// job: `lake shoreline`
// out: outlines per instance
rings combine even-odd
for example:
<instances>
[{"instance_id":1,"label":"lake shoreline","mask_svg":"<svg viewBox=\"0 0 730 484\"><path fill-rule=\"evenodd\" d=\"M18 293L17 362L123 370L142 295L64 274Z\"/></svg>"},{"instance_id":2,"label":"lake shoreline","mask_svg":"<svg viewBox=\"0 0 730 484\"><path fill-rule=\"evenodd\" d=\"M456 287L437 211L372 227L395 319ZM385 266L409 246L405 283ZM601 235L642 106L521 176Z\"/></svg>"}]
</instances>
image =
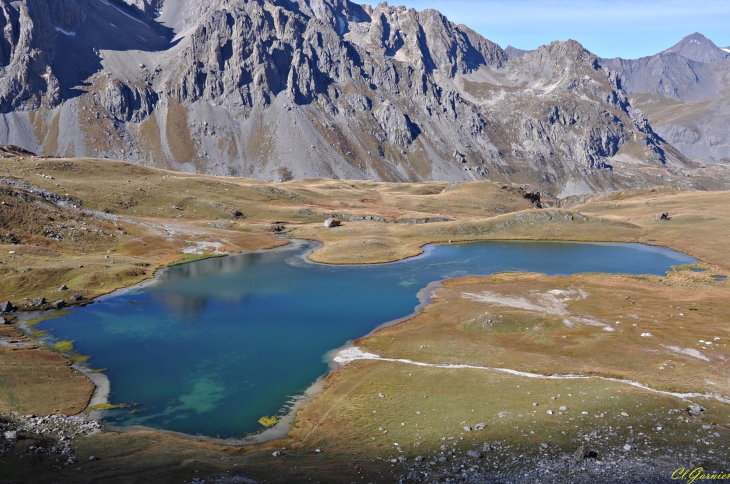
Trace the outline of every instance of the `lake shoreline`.
<instances>
[{"instance_id":1,"label":"lake shoreline","mask_svg":"<svg viewBox=\"0 0 730 484\"><path fill-rule=\"evenodd\" d=\"M295 421L300 408L320 393L325 387L326 379L343 366L334 360L340 352L351 347L361 340L384 328L396 325L418 316L426 306L432 302L434 293L442 287L443 283L451 278L430 282L416 294L419 303L410 314L381 324L366 334L349 341L340 347L329 351L324 355L324 360L328 365L328 371L323 374L300 395L294 399L289 411L273 427L238 438L223 439L143 426L107 426L108 430L122 433L142 430L165 433L195 440L230 446L257 445L287 437ZM549 240L487 240L459 241L453 244L435 243L423 244L421 253L407 258L384 262L360 264L324 264L310 259L311 254L323 245L317 240L298 239L289 239L289 243L275 248L246 251L229 255L233 256L254 253L271 253L271 251L295 251L309 244L313 245L300 256L306 263L317 265L369 265L392 264L426 256L431 252L427 246L442 245L458 245L482 242L546 242L600 245L623 245L627 242L594 242ZM74 368L83 373L95 386L95 391L85 411L96 405L109 403L110 383L107 377L101 373L93 373L89 366L76 364ZM88 303L92 303L159 283L159 278L169 267L160 267L146 281L99 296ZM93 410L87 418L95 420L102 420L102 412ZM666 248L662 246L650 246L646 248Z\"/></svg>"}]
</instances>

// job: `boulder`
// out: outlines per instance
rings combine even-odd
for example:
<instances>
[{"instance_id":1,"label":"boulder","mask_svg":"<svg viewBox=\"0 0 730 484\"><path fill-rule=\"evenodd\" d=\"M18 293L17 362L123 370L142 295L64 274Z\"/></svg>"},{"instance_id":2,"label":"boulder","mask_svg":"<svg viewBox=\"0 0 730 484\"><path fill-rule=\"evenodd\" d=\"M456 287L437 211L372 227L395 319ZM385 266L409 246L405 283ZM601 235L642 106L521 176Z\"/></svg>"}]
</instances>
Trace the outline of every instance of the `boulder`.
<instances>
[{"instance_id":1,"label":"boulder","mask_svg":"<svg viewBox=\"0 0 730 484\"><path fill-rule=\"evenodd\" d=\"M484 430L487 426L487 424L485 423L479 423L474 426L474 430L479 431Z\"/></svg>"},{"instance_id":2,"label":"boulder","mask_svg":"<svg viewBox=\"0 0 730 484\"><path fill-rule=\"evenodd\" d=\"M63 300L59 300L52 303L52 307L56 309L60 309L66 306L66 304Z\"/></svg>"},{"instance_id":3,"label":"boulder","mask_svg":"<svg viewBox=\"0 0 730 484\"><path fill-rule=\"evenodd\" d=\"M10 322L9 320L4 317L0 317L0 325L9 324Z\"/></svg>"},{"instance_id":4,"label":"boulder","mask_svg":"<svg viewBox=\"0 0 730 484\"><path fill-rule=\"evenodd\" d=\"M59 293L60 291L64 291L68 290L68 289L67 285L63 284L59 289Z\"/></svg>"},{"instance_id":5,"label":"boulder","mask_svg":"<svg viewBox=\"0 0 730 484\"><path fill-rule=\"evenodd\" d=\"M689 406L687 410L690 416L699 416L703 415L706 411L706 409L699 405L695 404Z\"/></svg>"},{"instance_id":6,"label":"boulder","mask_svg":"<svg viewBox=\"0 0 730 484\"><path fill-rule=\"evenodd\" d=\"M5 313L10 312L16 309L16 308L10 301L7 301L0 303L0 313Z\"/></svg>"},{"instance_id":7,"label":"boulder","mask_svg":"<svg viewBox=\"0 0 730 484\"><path fill-rule=\"evenodd\" d=\"M669 214L666 212L662 212L664 213L659 213L656 215L656 219L659 220L669 220Z\"/></svg>"},{"instance_id":8,"label":"boulder","mask_svg":"<svg viewBox=\"0 0 730 484\"><path fill-rule=\"evenodd\" d=\"M572 461L576 464L580 464L587 459L596 459L598 456L597 452L590 450L586 449L584 446L580 446L575 452L572 457Z\"/></svg>"},{"instance_id":9,"label":"boulder","mask_svg":"<svg viewBox=\"0 0 730 484\"><path fill-rule=\"evenodd\" d=\"M32 301L31 300L31 305L36 307L40 307L46 304L47 300L46 301L45 297L40 297L36 299Z\"/></svg>"},{"instance_id":10,"label":"boulder","mask_svg":"<svg viewBox=\"0 0 730 484\"><path fill-rule=\"evenodd\" d=\"M84 299L82 295L78 293L74 293L70 298L71 301L74 302L80 301L80 300Z\"/></svg>"},{"instance_id":11,"label":"boulder","mask_svg":"<svg viewBox=\"0 0 730 484\"><path fill-rule=\"evenodd\" d=\"M327 228L332 228L337 227L341 225L341 221L337 219L333 218L328 218L324 223L324 227Z\"/></svg>"}]
</instances>

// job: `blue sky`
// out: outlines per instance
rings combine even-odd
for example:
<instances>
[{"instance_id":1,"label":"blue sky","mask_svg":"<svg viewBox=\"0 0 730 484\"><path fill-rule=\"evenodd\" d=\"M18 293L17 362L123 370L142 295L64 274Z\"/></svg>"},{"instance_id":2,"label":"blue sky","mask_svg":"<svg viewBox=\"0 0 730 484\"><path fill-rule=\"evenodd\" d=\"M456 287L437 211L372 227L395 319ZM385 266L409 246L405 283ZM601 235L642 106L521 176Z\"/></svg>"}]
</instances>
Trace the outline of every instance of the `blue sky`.
<instances>
[{"instance_id":1,"label":"blue sky","mask_svg":"<svg viewBox=\"0 0 730 484\"><path fill-rule=\"evenodd\" d=\"M695 32L702 33L721 47L730 46L730 0L613 0L398 0L390 0L391 5L404 5L418 9L436 8L456 23L465 24L503 47L510 45L525 49L531 49L554 40L576 39L598 56L611 57L636 58L657 53L675 44L683 37Z\"/></svg>"}]
</instances>

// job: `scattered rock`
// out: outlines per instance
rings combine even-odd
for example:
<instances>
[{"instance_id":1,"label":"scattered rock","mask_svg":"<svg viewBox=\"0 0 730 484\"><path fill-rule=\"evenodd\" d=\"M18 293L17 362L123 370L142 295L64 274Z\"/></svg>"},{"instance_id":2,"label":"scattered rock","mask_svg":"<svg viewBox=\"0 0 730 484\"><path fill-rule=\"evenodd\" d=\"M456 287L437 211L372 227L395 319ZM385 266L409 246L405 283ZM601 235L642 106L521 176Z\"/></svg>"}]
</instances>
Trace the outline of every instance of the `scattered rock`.
<instances>
[{"instance_id":1,"label":"scattered rock","mask_svg":"<svg viewBox=\"0 0 730 484\"><path fill-rule=\"evenodd\" d=\"M322 452L320 448L316 448L314 452L316 453L320 453Z\"/></svg>"},{"instance_id":2,"label":"scattered rock","mask_svg":"<svg viewBox=\"0 0 730 484\"><path fill-rule=\"evenodd\" d=\"M443 463L448 461L448 458L444 456L440 456L442 457L439 457L438 461Z\"/></svg>"},{"instance_id":3,"label":"scattered rock","mask_svg":"<svg viewBox=\"0 0 730 484\"><path fill-rule=\"evenodd\" d=\"M625 417L629 417L629 414L625 412L621 412L621 415Z\"/></svg>"},{"instance_id":4,"label":"scattered rock","mask_svg":"<svg viewBox=\"0 0 730 484\"><path fill-rule=\"evenodd\" d=\"M398 460L401 462L406 462L408 459L409 458L403 455L402 455L398 457Z\"/></svg>"},{"instance_id":5,"label":"scattered rock","mask_svg":"<svg viewBox=\"0 0 730 484\"><path fill-rule=\"evenodd\" d=\"M16 440L17 438L17 431L7 431L5 432L4 433L4 438L7 440Z\"/></svg>"},{"instance_id":6,"label":"scattered rock","mask_svg":"<svg viewBox=\"0 0 730 484\"><path fill-rule=\"evenodd\" d=\"M59 300L52 303L52 307L56 309L60 309L66 306L66 304L63 300Z\"/></svg>"},{"instance_id":7,"label":"scattered rock","mask_svg":"<svg viewBox=\"0 0 730 484\"><path fill-rule=\"evenodd\" d=\"M283 452L279 451L276 451L272 453L273 458L274 457L282 457L284 455Z\"/></svg>"},{"instance_id":8,"label":"scattered rock","mask_svg":"<svg viewBox=\"0 0 730 484\"><path fill-rule=\"evenodd\" d=\"M385 398L385 395L381 393L378 394L379 398Z\"/></svg>"},{"instance_id":9,"label":"scattered rock","mask_svg":"<svg viewBox=\"0 0 730 484\"><path fill-rule=\"evenodd\" d=\"M7 324L11 323L10 322L9 320L4 317L0 317L0 325Z\"/></svg>"},{"instance_id":10,"label":"scattered rock","mask_svg":"<svg viewBox=\"0 0 730 484\"><path fill-rule=\"evenodd\" d=\"M485 423L479 423L474 426L474 430L479 431L483 430L486 428L487 424Z\"/></svg>"},{"instance_id":11,"label":"scattered rock","mask_svg":"<svg viewBox=\"0 0 730 484\"><path fill-rule=\"evenodd\" d=\"M341 221L337 219L333 218L328 218L324 223L324 227L327 228L332 228L337 227L341 225Z\"/></svg>"},{"instance_id":12,"label":"scattered rock","mask_svg":"<svg viewBox=\"0 0 730 484\"><path fill-rule=\"evenodd\" d=\"M558 408L560 409L559 410L564 412L568 410L568 407L566 406L562 406Z\"/></svg>"},{"instance_id":13,"label":"scattered rock","mask_svg":"<svg viewBox=\"0 0 730 484\"><path fill-rule=\"evenodd\" d=\"M547 410L547 412L545 412L549 415L552 415L553 413L553 411L551 410Z\"/></svg>"},{"instance_id":14,"label":"scattered rock","mask_svg":"<svg viewBox=\"0 0 730 484\"><path fill-rule=\"evenodd\" d=\"M0 303L0 313L5 313L10 312L16 309L17 309L10 301L7 301Z\"/></svg>"},{"instance_id":15,"label":"scattered rock","mask_svg":"<svg viewBox=\"0 0 730 484\"><path fill-rule=\"evenodd\" d=\"M82 295L78 293L74 293L70 298L71 301L74 302L79 301L84 299Z\"/></svg>"},{"instance_id":16,"label":"scattered rock","mask_svg":"<svg viewBox=\"0 0 730 484\"><path fill-rule=\"evenodd\" d=\"M466 455L472 458L479 459L483 457L483 455L481 452L474 450L469 450Z\"/></svg>"},{"instance_id":17,"label":"scattered rock","mask_svg":"<svg viewBox=\"0 0 730 484\"><path fill-rule=\"evenodd\" d=\"M669 220L670 218L668 213L666 212L662 212L664 213L659 213L656 215L656 219L659 220Z\"/></svg>"},{"instance_id":18,"label":"scattered rock","mask_svg":"<svg viewBox=\"0 0 730 484\"><path fill-rule=\"evenodd\" d=\"M472 428L468 426L464 426L463 429L468 432L471 432L472 430Z\"/></svg>"},{"instance_id":19,"label":"scattered rock","mask_svg":"<svg viewBox=\"0 0 730 484\"><path fill-rule=\"evenodd\" d=\"M421 462L425 460L426 459L422 456L418 456L414 459L416 463L417 462Z\"/></svg>"},{"instance_id":20,"label":"scattered rock","mask_svg":"<svg viewBox=\"0 0 730 484\"><path fill-rule=\"evenodd\" d=\"M653 336L652 333L646 332L641 334L641 337L651 337Z\"/></svg>"},{"instance_id":21,"label":"scattered rock","mask_svg":"<svg viewBox=\"0 0 730 484\"><path fill-rule=\"evenodd\" d=\"M64 291L68 290L68 289L67 285L63 284L59 289L59 293L60 291Z\"/></svg>"},{"instance_id":22,"label":"scattered rock","mask_svg":"<svg viewBox=\"0 0 730 484\"><path fill-rule=\"evenodd\" d=\"M633 447L629 444L625 444L623 448L624 451L630 451L632 448Z\"/></svg>"}]
</instances>

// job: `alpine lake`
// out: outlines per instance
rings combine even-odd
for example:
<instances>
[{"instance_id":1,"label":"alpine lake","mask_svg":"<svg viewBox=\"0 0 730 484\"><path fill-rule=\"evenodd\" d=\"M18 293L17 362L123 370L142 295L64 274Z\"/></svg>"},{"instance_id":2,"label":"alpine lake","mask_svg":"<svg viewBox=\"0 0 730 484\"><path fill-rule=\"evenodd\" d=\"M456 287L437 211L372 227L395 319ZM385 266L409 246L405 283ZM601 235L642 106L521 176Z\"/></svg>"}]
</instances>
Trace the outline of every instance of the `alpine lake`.
<instances>
[{"instance_id":1,"label":"alpine lake","mask_svg":"<svg viewBox=\"0 0 730 484\"><path fill-rule=\"evenodd\" d=\"M287 415L295 401L328 371L332 352L388 323L407 317L427 301L434 283L455 277L517 271L561 275L580 273L615 273L663 276L672 266L697 262L693 258L666 248L622 243L521 242L485 242L425 246L423 255L397 262L374 265L326 265L311 263L306 256L319 246L316 242L294 241L284 248L207 259L160 270L152 281L99 298L92 305L49 313L34 327L47 332L49 341L72 341L75 353L90 355L89 366L104 372L111 384L110 403L123 406L102 412L105 424L120 427L140 426L223 439L238 439L262 430L261 417Z\"/></svg>"}]
</instances>

